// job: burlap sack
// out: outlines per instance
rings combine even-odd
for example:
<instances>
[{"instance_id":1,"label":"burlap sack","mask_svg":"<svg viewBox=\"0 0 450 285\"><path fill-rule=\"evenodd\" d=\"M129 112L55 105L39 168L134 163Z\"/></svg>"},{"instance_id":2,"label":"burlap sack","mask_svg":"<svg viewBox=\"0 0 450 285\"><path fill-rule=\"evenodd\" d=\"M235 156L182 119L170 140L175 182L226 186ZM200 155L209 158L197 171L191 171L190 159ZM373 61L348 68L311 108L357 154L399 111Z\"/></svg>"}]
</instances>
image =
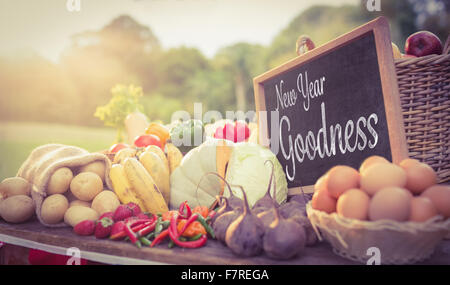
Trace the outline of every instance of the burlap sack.
<instances>
[{"instance_id":1,"label":"burlap sack","mask_svg":"<svg viewBox=\"0 0 450 285\"><path fill-rule=\"evenodd\" d=\"M103 161L105 164L105 182L104 188L113 190L111 181L108 174L111 166L111 162L104 154L98 153L91 153L83 149L77 147L58 144L47 144L34 149L18 171L17 176L21 177L33 184L31 195L35 204L36 214L40 222L44 225L50 227L59 227L68 226L63 222L56 224L46 224L41 218L41 209L42 203L47 195L46 191L49 180L52 174L58 169L62 167L67 167L71 169L75 176L78 168L95 161Z\"/></svg>"}]
</instances>

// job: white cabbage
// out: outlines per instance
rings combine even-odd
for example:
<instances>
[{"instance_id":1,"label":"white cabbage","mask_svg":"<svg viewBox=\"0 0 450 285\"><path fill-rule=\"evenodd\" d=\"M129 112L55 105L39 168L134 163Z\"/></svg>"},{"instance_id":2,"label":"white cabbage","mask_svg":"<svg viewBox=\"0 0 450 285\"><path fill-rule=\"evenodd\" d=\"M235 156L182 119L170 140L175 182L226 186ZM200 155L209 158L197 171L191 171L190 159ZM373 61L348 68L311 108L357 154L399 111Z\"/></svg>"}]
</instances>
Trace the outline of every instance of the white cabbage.
<instances>
[{"instance_id":1,"label":"white cabbage","mask_svg":"<svg viewBox=\"0 0 450 285\"><path fill-rule=\"evenodd\" d=\"M276 184L276 199L278 203L282 203L286 201L288 192L286 176L279 161L271 150L254 143L243 142L235 144L227 167L226 178L229 184L242 186L247 195L248 201L251 208L266 193L270 178L271 172L271 167L270 163L264 163L268 160L272 161L274 166L274 180ZM240 189L232 186L232 190L235 195L242 198L242 193ZM271 190L270 189L273 198L274 184L272 181ZM225 188L224 196L229 196L228 192Z\"/></svg>"}]
</instances>

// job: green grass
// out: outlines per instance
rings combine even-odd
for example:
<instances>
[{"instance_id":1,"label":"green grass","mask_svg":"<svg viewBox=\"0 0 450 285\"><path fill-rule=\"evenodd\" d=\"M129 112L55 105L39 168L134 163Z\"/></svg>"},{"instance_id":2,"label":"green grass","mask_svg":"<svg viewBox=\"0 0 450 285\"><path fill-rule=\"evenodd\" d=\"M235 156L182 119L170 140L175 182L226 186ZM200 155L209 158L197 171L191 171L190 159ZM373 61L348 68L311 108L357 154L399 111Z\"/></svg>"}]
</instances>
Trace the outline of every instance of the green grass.
<instances>
[{"instance_id":1,"label":"green grass","mask_svg":"<svg viewBox=\"0 0 450 285\"><path fill-rule=\"evenodd\" d=\"M58 143L76 146L83 148L91 152L95 152L109 148L114 141L115 137L115 130L104 128L95 128L56 124L19 122L0 122L0 181L7 177L15 176L19 168L33 149L41 145L51 143Z\"/></svg>"}]
</instances>

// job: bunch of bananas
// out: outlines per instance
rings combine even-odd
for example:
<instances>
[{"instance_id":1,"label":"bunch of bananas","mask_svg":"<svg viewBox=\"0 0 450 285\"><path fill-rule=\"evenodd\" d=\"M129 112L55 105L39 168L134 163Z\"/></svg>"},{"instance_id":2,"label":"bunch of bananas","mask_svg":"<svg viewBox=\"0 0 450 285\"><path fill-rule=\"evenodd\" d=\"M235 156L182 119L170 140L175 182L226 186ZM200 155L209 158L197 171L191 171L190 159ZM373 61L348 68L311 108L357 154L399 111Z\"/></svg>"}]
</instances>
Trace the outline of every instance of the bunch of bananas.
<instances>
[{"instance_id":1,"label":"bunch of bananas","mask_svg":"<svg viewBox=\"0 0 450 285\"><path fill-rule=\"evenodd\" d=\"M123 205L132 202L138 204L142 210L152 213L163 213L168 211L168 206L170 199L170 175L175 168L179 165L183 156L179 149L171 143L166 143L164 152L157 146L151 145L144 149L128 148L122 149L116 153L110 172L110 178L112 182L114 191Z\"/></svg>"}]
</instances>

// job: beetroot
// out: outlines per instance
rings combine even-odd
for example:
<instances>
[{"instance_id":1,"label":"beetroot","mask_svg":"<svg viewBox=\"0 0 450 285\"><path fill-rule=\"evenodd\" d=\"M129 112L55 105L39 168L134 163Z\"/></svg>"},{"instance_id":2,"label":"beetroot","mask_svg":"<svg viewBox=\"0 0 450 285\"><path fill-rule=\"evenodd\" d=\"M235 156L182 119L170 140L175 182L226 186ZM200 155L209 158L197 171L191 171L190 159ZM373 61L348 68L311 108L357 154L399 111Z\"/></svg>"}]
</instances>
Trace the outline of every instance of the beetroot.
<instances>
[{"instance_id":1,"label":"beetroot","mask_svg":"<svg viewBox=\"0 0 450 285\"><path fill-rule=\"evenodd\" d=\"M223 243L225 243L226 234L227 230L231 223L239 217L240 213L239 211L233 210L234 211L229 211L222 214L216 219L213 225L213 229L216 239Z\"/></svg>"},{"instance_id":2,"label":"beetroot","mask_svg":"<svg viewBox=\"0 0 450 285\"><path fill-rule=\"evenodd\" d=\"M279 259L289 259L294 257L303 251L306 241L306 236L305 231L301 225L289 219L283 219L279 214L278 209L274 207L272 210L275 216L275 220L266 229L263 240L263 247L265 252L270 258Z\"/></svg>"},{"instance_id":3,"label":"beetroot","mask_svg":"<svg viewBox=\"0 0 450 285\"><path fill-rule=\"evenodd\" d=\"M228 201L229 200L225 197L221 196L217 196L216 198L221 206L220 207L216 212L216 213L212 219L211 220L211 224L213 225L216 219L220 217L221 215L225 213L234 210L229 206Z\"/></svg>"},{"instance_id":4,"label":"beetroot","mask_svg":"<svg viewBox=\"0 0 450 285\"><path fill-rule=\"evenodd\" d=\"M257 201L255 203L252 208L253 213L256 214L265 210L270 209L275 203L275 206L279 206L277 202L276 201L276 184L274 179L273 181L274 175L274 165L272 161L268 160L264 163L270 163L272 168L271 169L271 175L269 181L269 182L265 195ZM272 184L272 180L274 183L274 194L273 198L270 193L271 188Z\"/></svg>"},{"instance_id":5,"label":"beetroot","mask_svg":"<svg viewBox=\"0 0 450 285\"><path fill-rule=\"evenodd\" d=\"M251 211L249 207L246 194L242 187L238 187L241 189L244 198L243 203L243 213L238 216L229 226L226 232L225 240L226 244L234 254L247 257L257 255L261 253L263 249L263 243L264 227L262 223Z\"/></svg>"}]
</instances>

